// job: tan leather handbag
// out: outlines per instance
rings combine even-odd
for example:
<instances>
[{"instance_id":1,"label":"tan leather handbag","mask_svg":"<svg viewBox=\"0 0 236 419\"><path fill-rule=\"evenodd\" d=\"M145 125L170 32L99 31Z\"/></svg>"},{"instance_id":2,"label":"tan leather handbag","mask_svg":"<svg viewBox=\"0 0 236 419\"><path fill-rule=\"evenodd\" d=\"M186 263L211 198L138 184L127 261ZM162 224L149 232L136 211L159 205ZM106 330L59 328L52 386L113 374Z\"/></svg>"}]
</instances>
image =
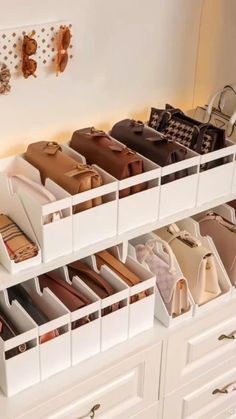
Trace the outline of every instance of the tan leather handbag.
<instances>
[{"instance_id":1,"label":"tan leather handbag","mask_svg":"<svg viewBox=\"0 0 236 419\"><path fill-rule=\"evenodd\" d=\"M75 131L72 136L70 147L80 153L85 157L88 164L96 164L105 170L117 179L122 180L144 172L143 161L141 157L134 151L118 143L103 131L91 127ZM119 194L120 198L145 190L147 186L146 182L121 190Z\"/></svg>"},{"instance_id":2,"label":"tan leather handbag","mask_svg":"<svg viewBox=\"0 0 236 419\"><path fill-rule=\"evenodd\" d=\"M181 269L188 282L189 288L195 302L199 305L206 303L221 294L221 289L219 284L217 272L214 255L206 248L201 243L198 239L185 230L181 231L176 224L171 224L170 226L158 230L157 234L169 243L177 259Z\"/></svg>"},{"instance_id":3,"label":"tan leather handbag","mask_svg":"<svg viewBox=\"0 0 236 419\"><path fill-rule=\"evenodd\" d=\"M45 184L46 178L50 178L56 183L72 195L73 195L101 186L103 183L101 176L92 166L81 164L79 163L63 152L58 143L42 141L41 142L33 143L28 146L26 153L26 157L27 161L37 168L40 172L42 183ZM102 203L102 197L98 197L76 205L73 209L74 213L80 212L98 205Z\"/></svg>"}]
</instances>

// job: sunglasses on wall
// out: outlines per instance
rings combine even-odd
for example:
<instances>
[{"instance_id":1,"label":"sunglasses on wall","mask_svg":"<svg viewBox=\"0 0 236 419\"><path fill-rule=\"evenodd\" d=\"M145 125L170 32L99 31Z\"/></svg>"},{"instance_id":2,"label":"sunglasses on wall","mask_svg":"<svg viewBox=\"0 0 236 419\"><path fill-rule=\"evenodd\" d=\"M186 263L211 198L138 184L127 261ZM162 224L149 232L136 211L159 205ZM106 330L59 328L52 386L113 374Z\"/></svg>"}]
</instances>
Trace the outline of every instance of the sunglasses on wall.
<instances>
[{"instance_id":1,"label":"sunglasses on wall","mask_svg":"<svg viewBox=\"0 0 236 419\"><path fill-rule=\"evenodd\" d=\"M59 31L58 36L58 49L56 63L56 67L57 75L65 71L68 61L68 49L70 45L71 39L71 32L68 26L62 26Z\"/></svg>"},{"instance_id":2,"label":"sunglasses on wall","mask_svg":"<svg viewBox=\"0 0 236 419\"><path fill-rule=\"evenodd\" d=\"M36 40L31 37L35 35L35 34L34 30L32 33L28 35L24 35L22 47L22 69L23 75L26 79L27 78L32 75L32 76L36 77L35 73L37 68L37 62L33 59L29 57L33 55L36 53L37 49L37 44Z\"/></svg>"}]
</instances>

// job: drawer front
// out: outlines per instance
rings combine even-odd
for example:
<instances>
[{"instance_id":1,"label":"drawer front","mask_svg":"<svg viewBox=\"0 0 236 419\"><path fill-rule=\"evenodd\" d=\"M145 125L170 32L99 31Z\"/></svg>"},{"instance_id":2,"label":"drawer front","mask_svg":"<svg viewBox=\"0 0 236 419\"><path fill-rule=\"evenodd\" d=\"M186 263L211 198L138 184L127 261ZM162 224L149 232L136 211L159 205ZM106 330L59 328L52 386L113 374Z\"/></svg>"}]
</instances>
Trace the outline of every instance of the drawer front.
<instances>
[{"instance_id":1,"label":"drawer front","mask_svg":"<svg viewBox=\"0 0 236 419\"><path fill-rule=\"evenodd\" d=\"M236 352L236 311L235 309L236 303L235 299L226 305L222 306L209 315L190 321L187 327L176 330L168 339L165 392L166 394L190 382L202 374L207 370L213 368L224 359L231 358ZM235 332L235 339L232 338Z\"/></svg>"},{"instance_id":2,"label":"drawer front","mask_svg":"<svg viewBox=\"0 0 236 419\"><path fill-rule=\"evenodd\" d=\"M100 408L96 412L95 418L104 419L121 419L128 418L134 415L158 401L159 393L159 380L162 344L160 343L150 348L142 351L130 357L90 379L85 381L66 392L51 400L49 400L38 408L20 418L23 419L78 419L84 416L89 416L90 409L96 404L100 404Z\"/></svg>"},{"instance_id":3,"label":"drawer front","mask_svg":"<svg viewBox=\"0 0 236 419\"><path fill-rule=\"evenodd\" d=\"M234 357L221 364L214 369L208 372L190 384L166 397L164 401L164 419L180 419L184 418L191 419L216 419L236 418L236 355ZM225 393L215 392L216 389L222 391L229 385L232 386L229 393Z\"/></svg>"}]
</instances>

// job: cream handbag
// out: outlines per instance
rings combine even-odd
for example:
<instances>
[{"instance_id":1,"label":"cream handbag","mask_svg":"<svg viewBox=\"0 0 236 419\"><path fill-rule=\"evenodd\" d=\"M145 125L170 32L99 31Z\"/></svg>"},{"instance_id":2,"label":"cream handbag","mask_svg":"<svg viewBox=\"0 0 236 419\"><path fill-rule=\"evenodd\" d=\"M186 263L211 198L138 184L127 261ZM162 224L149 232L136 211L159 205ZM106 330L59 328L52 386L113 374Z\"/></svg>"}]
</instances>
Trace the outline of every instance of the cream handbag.
<instances>
[{"instance_id":1,"label":"cream handbag","mask_svg":"<svg viewBox=\"0 0 236 419\"><path fill-rule=\"evenodd\" d=\"M136 245L135 247L137 259L140 263L146 263L152 273L156 275L156 284L168 312L172 316L177 316L189 310L188 293L188 285L186 280L175 268L173 252L168 244L164 241L160 239L156 239L152 240L148 240L145 245L141 244ZM158 253L157 243L161 245L162 251Z\"/></svg>"},{"instance_id":2,"label":"cream handbag","mask_svg":"<svg viewBox=\"0 0 236 419\"><path fill-rule=\"evenodd\" d=\"M196 304L201 305L215 298L222 293L219 285L217 272L214 255L206 248L201 243L198 239L185 230L181 231L176 224L171 224L168 228L166 227L158 230L158 235L169 243L179 263L181 269L184 275L187 279L190 291Z\"/></svg>"},{"instance_id":3,"label":"cream handbag","mask_svg":"<svg viewBox=\"0 0 236 419\"><path fill-rule=\"evenodd\" d=\"M236 287L236 226L225 220L220 216L210 211L208 214L198 221L200 225L200 230L202 235L207 235L211 237L216 247L220 257L226 270L232 284Z\"/></svg>"}]
</instances>

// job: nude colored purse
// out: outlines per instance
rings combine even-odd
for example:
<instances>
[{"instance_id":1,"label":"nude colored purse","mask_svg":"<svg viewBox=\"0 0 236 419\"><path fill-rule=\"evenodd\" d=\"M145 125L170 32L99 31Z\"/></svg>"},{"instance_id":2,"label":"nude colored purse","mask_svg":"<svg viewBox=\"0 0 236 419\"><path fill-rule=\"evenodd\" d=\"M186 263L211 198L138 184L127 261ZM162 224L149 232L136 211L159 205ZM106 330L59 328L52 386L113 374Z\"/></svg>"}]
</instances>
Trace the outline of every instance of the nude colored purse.
<instances>
[{"instance_id":1,"label":"nude colored purse","mask_svg":"<svg viewBox=\"0 0 236 419\"><path fill-rule=\"evenodd\" d=\"M236 226L225 220L220 216L210 211L208 214L198 221L200 226L200 230L202 235L207 235L211 237L216 247L220 257L226 270L232 284L236 287Z\"/></svg>"},{"instance_id":2,"label":"nude colored purse","mask_svg":"<svg viewBox=\"0 0 236 419\"><path fill-rule=\"evenodd\" d=\"M188 282L189 288L194 300L198 305L202 305L215 298L221 294L221 289L219 284L214 255L208 249L203 246L199 240L188 232L184 230L181 231L176 224L172 224L167 228L158 229L158 235L169 243L177 259L181 269Z\"/></svg>"},{"instance_id":3,"label":"nude colored purse","mask_svg":"<svg viewBox=\"0 0 236 419\"><path fill-rule=\"evenodd\" d=\"M156 284L168 312L172 316L177 316L189 310L188 293L188 285L187 281L175 268L173 251L169 245L163 240L148 240L145 245L139 244L135 246L137 260L141 263L145 262L148 266L151 272L156 275ZM157 242L161 244L163 251L158 254L157 245L156 247Z\"/></svg>"}]
</instances>

